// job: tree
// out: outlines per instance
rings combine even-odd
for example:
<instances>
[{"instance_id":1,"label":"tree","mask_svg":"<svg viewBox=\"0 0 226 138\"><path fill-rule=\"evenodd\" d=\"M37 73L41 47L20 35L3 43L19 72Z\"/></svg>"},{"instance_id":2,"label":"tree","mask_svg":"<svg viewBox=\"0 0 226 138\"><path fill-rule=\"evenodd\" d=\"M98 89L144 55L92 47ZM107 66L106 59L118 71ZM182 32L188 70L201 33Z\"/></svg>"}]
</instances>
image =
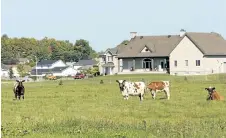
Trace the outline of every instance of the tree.
<instances>
[{"instance_id":1,"label":"tree","mask_svg":"<svg viewBox=\"0 0 226 138\"><path fill-rule=\"evenodd\" d=\"M23 64L19 64L17 67L17 69L19 73L19 75L23 77L24 73L24 65Z\"/></svg>"},{"instance_id":2,"label":"tree","mask_svg":"<svg viewBox=\"0 0 226 138\"><path fill-rule=\"evenodd\" d=\"M129 40L125 40L121 42L121 44L126 45L129 43Z\"/></svg>"},{"instance_id":3,"label":"tree","mask_svg":"<svg viewBox=\"0 0 226 138\"><path fill-rule=\"evenodd\" d=\"M9 69L9 76L11 80L13 77L13 71L11 66Z\"/></svg>"}]
</instances>

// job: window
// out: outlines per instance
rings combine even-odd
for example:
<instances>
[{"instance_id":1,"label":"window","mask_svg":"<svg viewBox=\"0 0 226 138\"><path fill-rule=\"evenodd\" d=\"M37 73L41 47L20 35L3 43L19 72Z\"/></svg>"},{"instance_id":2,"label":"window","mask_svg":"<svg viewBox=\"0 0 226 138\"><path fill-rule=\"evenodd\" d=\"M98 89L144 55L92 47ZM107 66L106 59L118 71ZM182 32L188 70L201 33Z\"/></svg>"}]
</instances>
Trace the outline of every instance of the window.
<instances>
[{"instance_id":1,"label":"window","mask_svg":"<svg viewBox=\"0 0 226 138\"><path fill-rule=\"evenodd\" d=\"M200 60L196 60L196 66L200 66Z\"/></svg>"},{"instance_id":2,"label":"window","mask_svg":"<svg viewBox=\"0 0 226 138\"><path fill-rule=\"evenodd\" d=\"M103 57L102 59L105 63L106 61L106 57Z\"/></svg>"},{"instance_id":3,"label":"window","mask_svg":"<svg viewBox=\"0 0 226 138\"><path fill-rule=\"evenodd\" d=\"M177 60L174 61L174 66L177 67Z\"/></svg>"},{"instance_id":4,"label":"window","mask_svg":"<svg viewBox=\"0 0 226 138\"><path fill-rule=\"evenodd\" d=\"M188 60L185 60L185 66L188 66Z\"/></svg>"},{"instance_id":5,"label":"window","mask_svg":"<svg viewBox=\"0 0 226 138\"><path fill-rule=\"evenodd\" d=\"M113 57L112 56L108 56L108 61L112 62L113 61Z\"/></svg>"}]
</instances>

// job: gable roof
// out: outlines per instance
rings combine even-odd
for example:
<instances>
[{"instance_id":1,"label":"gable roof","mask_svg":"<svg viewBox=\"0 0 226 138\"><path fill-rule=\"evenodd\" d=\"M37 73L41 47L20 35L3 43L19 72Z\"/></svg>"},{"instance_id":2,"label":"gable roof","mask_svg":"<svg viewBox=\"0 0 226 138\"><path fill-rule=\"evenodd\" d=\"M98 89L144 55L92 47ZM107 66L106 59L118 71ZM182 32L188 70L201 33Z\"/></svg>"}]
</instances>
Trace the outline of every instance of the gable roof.
<instances>
[{"instance_id":1,"label":"gable roof","mask_svg":"<svg viewBox=\"0 0 226 138\"><path fill-rule=\"evenodd\" d=\"M136 36L135 38L131 39L129 43L118 56L119 57L144 57L151 56L160 57L169 56L169 54L176 46L181 40L182 38L177 35L168 35L163 36ZM144 52L142 53L141 51L145 46L153 52Z\"/></svg>"},{"instance_id":2,"label":"gable roof","mask_svg":"<svg viewBox=\"0 0 226 138\"><path fill-rule=\"evenodd\" d=\"M122 51L118 56L119 58L134 57L162 57L169 56L170 54L173 50L186 35L197 47L204 55L226 55L226 41L220 34L216 33L204 33L186 32L183 38L178 35L172 35L152 36L136 36L135 38L131 39L129 43ZM151 52L141 52L144 47L145 49L145 45L149 50L150 48Z\"/></svg>"},{"instance_id":3,"label":"gable roof","mask_svg":"<svg viewBox=\"0 0 226 138\"><path fill-rule=\"evenodd\" d=\"M42 60L36 64L39 66L40 66L43 65L41 66L46 65L51 65L56 62L60 60Z\"/></svg>"},{"instance_id":4,"label":"gable roof","mask_svg":"<svg viewBox=\"0 0 226 138\"><path fill-rule=\"evenodd\" d=\"M213 33L199 33L189 32L185 34L197 47L204 55L226 55L226 41L220 34L212 32Z\"/></svg>"},{"instance_id":5,"label":"gable roof","mask_svg":"<svg viewBox=\"0 0 226 138\"><path fill-rule=\"evenodd\" d=\"M92 65L98 64L96 63L99 63L95 60L79 60L78 62L73 65L81 66Z\"/></svg>"}]
</instances>

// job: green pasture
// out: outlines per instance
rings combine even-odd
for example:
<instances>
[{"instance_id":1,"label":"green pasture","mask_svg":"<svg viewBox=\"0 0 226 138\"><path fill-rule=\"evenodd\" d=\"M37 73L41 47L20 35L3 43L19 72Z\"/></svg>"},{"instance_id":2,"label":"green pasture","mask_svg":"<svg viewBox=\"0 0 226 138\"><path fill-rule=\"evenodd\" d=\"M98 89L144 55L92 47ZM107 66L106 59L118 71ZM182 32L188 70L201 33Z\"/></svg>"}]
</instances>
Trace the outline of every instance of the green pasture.
<instances>
[{"instance_id":1,"label":"green pasture","mask_svg":"<svg viewBox=\"0 0 226 138\"><path fill-rule=\"evenodd\" d=\"M203 88L215 85L217 91L226 98L226 75L196 76L184 77L164 75L150 75L144 74L142 75L119 75L99 77L82 80L63 80L63 85L58 85L59 80L53 81L31 82L24 83L26 89L25 96L25 101L13 100L14 96L12 91L13 85L13 81L2 82L1 96L1 108L2 122L1 131L2 137L49 138L72 138L79 137L84 138L88 137L113 138L226 138L226 101L206 101L207 93ZM144 101L140 102L138 97L129 97L129 100L124 100L119 90L116 79L124 79L134 81L138 81L143 80L147 83L152 81L165 80L170 80L170 85L171 99L166 101L164 93L158 93L156 101L152 99L151 95L148 91L144 97ZM100 80L104 80L104 84L100 84Z\"/></svg>"}]
</instances>

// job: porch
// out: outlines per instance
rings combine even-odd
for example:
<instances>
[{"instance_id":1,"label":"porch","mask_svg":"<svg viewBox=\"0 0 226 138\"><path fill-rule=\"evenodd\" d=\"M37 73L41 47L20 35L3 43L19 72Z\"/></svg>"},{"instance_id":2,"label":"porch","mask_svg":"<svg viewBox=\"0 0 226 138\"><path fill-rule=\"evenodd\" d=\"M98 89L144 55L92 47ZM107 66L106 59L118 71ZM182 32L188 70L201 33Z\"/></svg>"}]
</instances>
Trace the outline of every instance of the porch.
<instances>
[{"instance_id":1,"label":"porch","mask_svg":"<svg viewBox=\"0 0 226 138\"><path fill-rule=\"evenodd\" d=\"M169 73L169 59L168 57L164 57L152 58L148 57L146 58L135 58L131 59L127 58L128 59L120 59L119 63L120 65L119 71L118 74L143 74L147 73L154 74L164 74Z\"/></svg>"},{"instance_id":2,"label":"porch","mask_svg":"<svg viewBox=\"0 0 226 138\"><path fill-rule=\"evenodd\" d=\"M114 71L114 67L115 67L113 62L109 62L107 63L106 63L102 65L103 75L113 75Z\"/></svg>"}]
</instances>

